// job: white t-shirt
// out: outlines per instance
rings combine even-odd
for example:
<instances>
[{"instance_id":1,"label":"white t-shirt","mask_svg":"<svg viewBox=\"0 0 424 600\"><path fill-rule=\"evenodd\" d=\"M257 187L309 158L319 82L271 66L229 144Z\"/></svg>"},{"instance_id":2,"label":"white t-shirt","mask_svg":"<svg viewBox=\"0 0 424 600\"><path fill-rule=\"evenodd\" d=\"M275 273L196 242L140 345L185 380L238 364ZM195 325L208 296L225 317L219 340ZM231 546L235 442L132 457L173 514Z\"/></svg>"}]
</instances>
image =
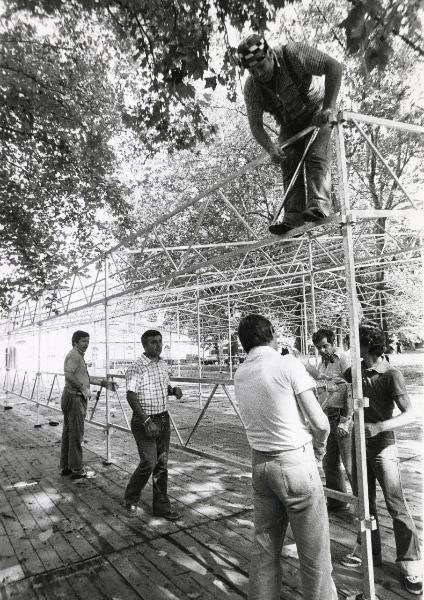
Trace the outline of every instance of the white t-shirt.
<instances>
[{"instance_id":1,"label":"white t-shirt","mask_svg":"<svg viewBox=\"0 0 424 600\"><path fill-rule=\"evenodd\" d=\"M313 439L298 404L295 395L315 387L315 383L299 360L291 355L282 356L275 350L269 346L259 346L254 348L249 352L246 360L238 369L234 377L235 393L250 446L255 450L264 451L284 451L298 448Z\"/></svg>"}]
</instances>

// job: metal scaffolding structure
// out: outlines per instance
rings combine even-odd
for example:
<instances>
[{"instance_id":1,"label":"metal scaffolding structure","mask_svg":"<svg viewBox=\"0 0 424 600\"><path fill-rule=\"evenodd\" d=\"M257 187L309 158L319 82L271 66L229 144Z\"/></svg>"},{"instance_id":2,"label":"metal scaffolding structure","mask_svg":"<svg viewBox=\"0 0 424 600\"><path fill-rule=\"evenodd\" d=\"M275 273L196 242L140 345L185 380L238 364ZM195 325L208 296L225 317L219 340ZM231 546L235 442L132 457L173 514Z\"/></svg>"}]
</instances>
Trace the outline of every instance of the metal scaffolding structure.
<instances>
[{"instance_id":1,"label":"metal scaffolding structure","mask_svg":"<svg viewBox=\"0 0 424 600\"><path fill-rule=\"evenodd\" d=\"M386 120L344 111L339 113L333 123L338 173L337 197L339 205L335 213L315 224L307 224L280 237L262 237L254 222L243 215L232 200L231 185L247 172L260 166L268 157L264 154L194 197L181 203L167 214L139 230L65 278L54 287L16 304L0 326L9 340L13 333L37 330L38 340L43 328L61 328L76 314L79 322L103 322L106 360L108 366L109 331L112 323L123 318L158 311L164 311L166 322L178 330L197 334L199 387L203 384L200 348L203 340L213 336L228 340L230 375L228 381L208 379L214 386L232 384L231 338L239 314L250 312L260 312L269 316L287 332L296 331L301 338L303 351L308 352L309 334L329 319L329 306L332 325L345 333L349 331L352 356L352 401L354 409L359 491L358 498L348 495L349 500L357 506L361 533L364 571L364 598L375 599L370 532L375 525L369 513L365 455L364 410L368 399L363 398L359 351L358 324L363 317L379 323L390 308L387 302L396 286L396 270L407 270L414 279L422 261L423 242L421 229L412 230L407 221L423 216L422 210L364 130L362 124L386 127L415 135L424 133L424 127ZM349 185L344 129L347 123L354 129L393 180L406 201L389 211L354 206ZM93 423L105 428L107 435L107 461L111 460L110 433L115 426L110 419L110 393L106 392L105 423ZM212 211L222 218L222 229L212 244L209 237L208 217ZM17 394L12 373L7 371L3 387ZM40 390L41 374L39 366L30 397ZM226 231L225 222L239 223L237 236ZM284 146L310 133L313 128L309 128L285 142ZM196 428L216 391L215 387L196 423ZM18 387L22 396L25 383L20 380ZM50 396L58 380L52 378ZM392 276L381 279L382 271Z\"/></svg>"}]
</instances>

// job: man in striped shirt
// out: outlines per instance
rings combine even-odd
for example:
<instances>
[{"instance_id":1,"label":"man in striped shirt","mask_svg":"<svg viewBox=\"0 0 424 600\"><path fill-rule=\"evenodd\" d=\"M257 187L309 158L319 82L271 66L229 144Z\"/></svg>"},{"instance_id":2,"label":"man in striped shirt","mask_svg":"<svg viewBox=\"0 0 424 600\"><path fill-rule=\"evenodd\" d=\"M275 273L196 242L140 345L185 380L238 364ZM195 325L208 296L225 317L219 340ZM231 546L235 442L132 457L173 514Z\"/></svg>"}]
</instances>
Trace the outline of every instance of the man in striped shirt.
<instances>
[{"instance_id":1,"label":"man in striped shirt","mask_svg":"<svg viewBox=\"0 0 424 600\"><path fill-rule=\"evenodd\" d=\"M254 138L268 153L272 161L282 166L284 187L287 191L312 134L303 137L283 150L273 141L265 130L263 120L264 111L272 114L280 127L279 142L281 143L311 125L319 127L318 134L310 146L305 158L306 184L305 186L302 168L285 198L283 222L270 225L270 232L280 235L300 226L306 221L316 221L329 215L331 211L331 175L330 171L331 153L331 130L329 119L335 107L342 76L342 67L339 62L316 48L303 43L289 43L285 46L270 48L262 36L253 33L238 45L238 57L240 65L250 71L243 90L250 128Z\"/></svg>"},{"instance_id":2,"label":"man in striped shirt","mask_svg":"<svg viewBox=\"0 0 424 600\"><path fill-rule=\"evenodd\" d=\"M137 515L137 504L151 474L153 485L153 514L174 521L180 518L178 513L172 510L167 491L168 469L168 459L170 440L170 418L167 409L167 399L169 395L174 395L179 400L182 396L181 388L170 386L168 367L165 361L161 359L162 345L162 336L160 332L155 330L149 330L143 333L141 340L144 350L143 355L132 364L126 372L127 400L133 411L131 423L131 429L137 444L140 460L139 464L131 477L125 491L125 503L128 515L133 516Z\"/></svg>"}]
</instances>

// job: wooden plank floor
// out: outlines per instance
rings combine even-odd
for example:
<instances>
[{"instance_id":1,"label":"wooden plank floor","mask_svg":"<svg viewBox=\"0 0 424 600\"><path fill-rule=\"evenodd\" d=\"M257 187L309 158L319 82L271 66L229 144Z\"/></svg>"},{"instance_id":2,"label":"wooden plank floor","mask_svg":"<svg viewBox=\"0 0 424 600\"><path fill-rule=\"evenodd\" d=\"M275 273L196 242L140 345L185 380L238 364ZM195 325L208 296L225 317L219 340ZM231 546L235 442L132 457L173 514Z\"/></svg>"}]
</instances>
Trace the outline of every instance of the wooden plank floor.
<instances>
[{"instance_id":1,"label":"wooden plank floor","mask_svg":"<svg viewBox=\"0 0 424 600\"><path fill-rule=\"evenodd\" d=\"M170 459L169 492L177 508L184 514L179 523L170 523L151 515L151 488L146 489L137 518L128 518L122 504L123 490L137 462L136 448L131 436L121 432L113 432L115 465L103 466L104 433L88 424L86 428L85 462L97 472L97 477L89 480L72 481L60 476L58 467L61 427L49 427L47 410L40 409L42 428L35 428L35 406L13 397L13 410L0 410L0 599L26 599L133 600L246 599L250 546L253 530L249 468L234 466L172 448ZM362 590L361 574L344 569L338 561L350 549L355 537L353 516L348 513L331 517L330 523L335 579L342 599ZM395 556L392 526L380 494L384 565L375 571L377 596L383 600L397 600L411 598L400 586L393 563ZM418 527L422 526L421 491L422 487L421 460L416 447L405 438L400 440L403 478L410 508ZM300 600L298 563L295 547L289 537L283 551L284 581L281 597L287 600ZM417 423L413 439L419 439L421 429Z\"/></svg>"}]
</instances>

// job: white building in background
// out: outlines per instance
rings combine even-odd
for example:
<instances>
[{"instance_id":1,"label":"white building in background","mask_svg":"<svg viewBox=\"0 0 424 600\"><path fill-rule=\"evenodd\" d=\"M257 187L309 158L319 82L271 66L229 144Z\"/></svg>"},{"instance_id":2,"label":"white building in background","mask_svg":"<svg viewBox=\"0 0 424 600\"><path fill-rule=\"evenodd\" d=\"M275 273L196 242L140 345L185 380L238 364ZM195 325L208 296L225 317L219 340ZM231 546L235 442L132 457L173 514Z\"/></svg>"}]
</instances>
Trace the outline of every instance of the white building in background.
<instances>
[{"instance_id":1,"label":"white building in background","mask_svg":"<svg viewBox=\"0 0 424 600\"><path fill-rule=\"evenodd\" d=\"M105 332L103 322L86 323L82 324L76 321L66 327L54 328L54 321L41 328L40 337L36 327L23 331L14 332L0 340L1 361L0 369L8 368L26 371L58 372L62 374L64 358L71 348L71 342L72 334L77 330L86 331L90 336L90 345L86 353L85 358L92 375L105 373L106 367ZM140 339L143 332L148 329L156 329L162 333L163 339L163 358L172 362L185 359L189 356L197 355L197 344L182 332L178 335L176 331L170 331L147 320L137 324L134 331L134 321L126 323L111 321L108 334L109 372L123 372L129 364L135 360L143 351ZM7 366L6 357L10 358Z\"/></svg>"}]
</instances>

